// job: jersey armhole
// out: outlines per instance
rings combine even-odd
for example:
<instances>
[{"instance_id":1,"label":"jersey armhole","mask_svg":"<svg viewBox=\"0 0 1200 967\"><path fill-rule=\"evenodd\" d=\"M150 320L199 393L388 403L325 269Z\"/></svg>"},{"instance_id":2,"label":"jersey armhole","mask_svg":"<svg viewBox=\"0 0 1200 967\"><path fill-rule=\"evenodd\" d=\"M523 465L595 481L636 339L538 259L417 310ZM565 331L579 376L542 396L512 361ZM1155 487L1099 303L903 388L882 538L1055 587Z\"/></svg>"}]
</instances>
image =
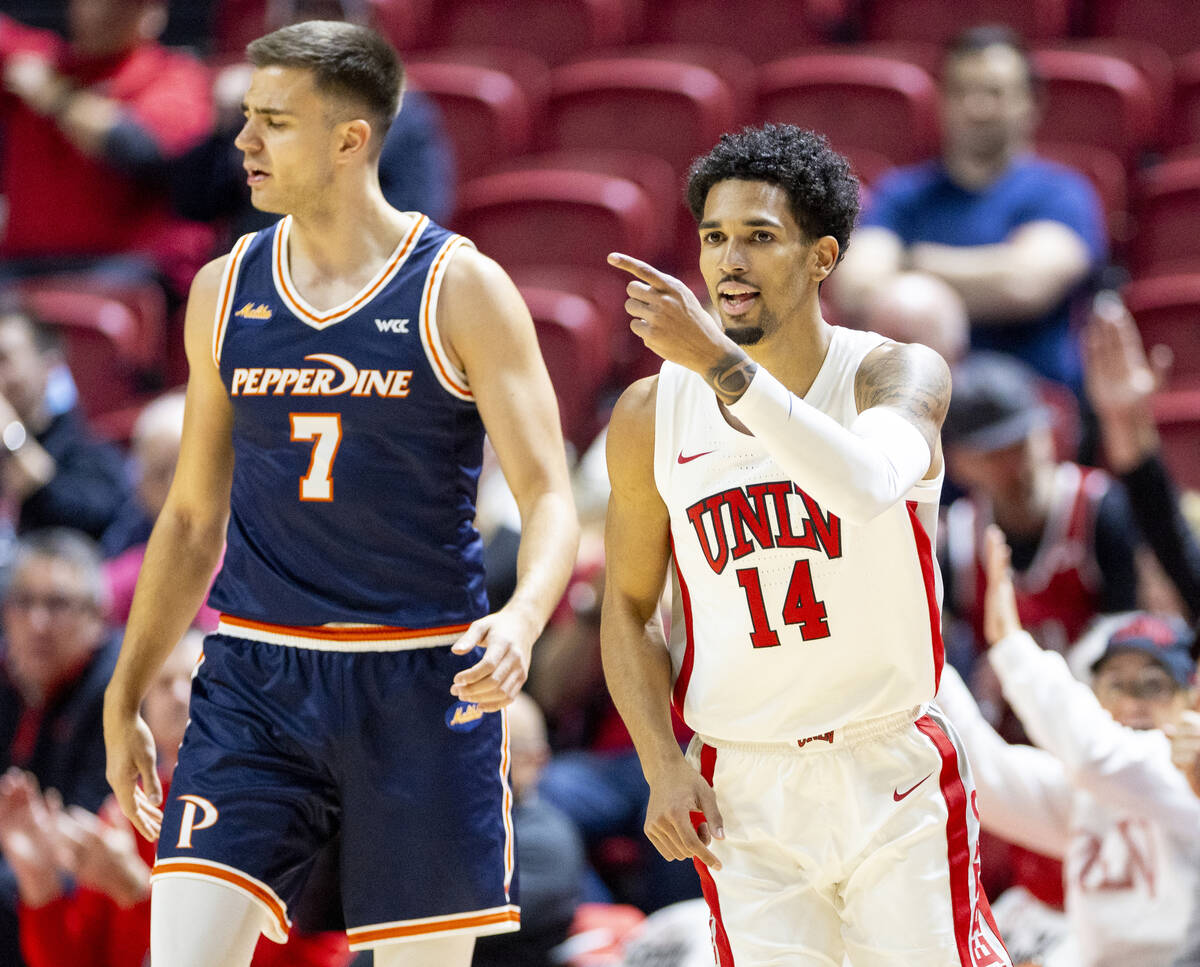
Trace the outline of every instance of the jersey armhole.
<instances>
[{"instance_id":1,"label":"jersey armhole","mask_svg":"<svg viewBox=\"0 0 1200 967\"><path fill-rule=\"evenodd\" d=\"M431 369L441 386L453 396L464 401L473 403L475 399L465 374L449 360L444 350L437 321L437 305L440 288L452 255L461 245L473 246L472 242L460 235L452 235L441 247L434 258L426 279L420 305L419 331L422 344Z\"/></svg>"},{"instance_id":2,"label":"jersey armhole","mask_svg":"<svg viewBox=\"0 0 1200 967\"><path fill-rule=\"evenodd\" d=\"M223 346L229 319L233 310L233 296L236 289L238 275L247 250L257 233L250 233L242 236L234 246L226 263L219 287L213 329L213 359L219 371Z\"/></svg>"}]
</instances>

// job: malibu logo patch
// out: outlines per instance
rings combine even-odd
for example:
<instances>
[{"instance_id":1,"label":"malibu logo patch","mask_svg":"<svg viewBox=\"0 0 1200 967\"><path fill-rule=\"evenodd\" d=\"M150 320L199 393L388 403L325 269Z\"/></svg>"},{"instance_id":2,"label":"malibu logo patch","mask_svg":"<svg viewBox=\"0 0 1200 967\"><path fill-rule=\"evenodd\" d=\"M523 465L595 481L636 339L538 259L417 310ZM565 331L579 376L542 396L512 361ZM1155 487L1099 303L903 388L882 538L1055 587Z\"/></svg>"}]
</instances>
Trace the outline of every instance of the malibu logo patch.
<instances>
[{"instance_id":1,"label":"malibu logo patch","mask_svg":"<svg viewBox=\"0 0 1200 967\"><path fill-rule=\"evenodd\" d=\"M455 731L470 731L479 726L485 713L475 703L458 702L447 710L445 717L447 727Z\"/></svg>"}]
</instances>

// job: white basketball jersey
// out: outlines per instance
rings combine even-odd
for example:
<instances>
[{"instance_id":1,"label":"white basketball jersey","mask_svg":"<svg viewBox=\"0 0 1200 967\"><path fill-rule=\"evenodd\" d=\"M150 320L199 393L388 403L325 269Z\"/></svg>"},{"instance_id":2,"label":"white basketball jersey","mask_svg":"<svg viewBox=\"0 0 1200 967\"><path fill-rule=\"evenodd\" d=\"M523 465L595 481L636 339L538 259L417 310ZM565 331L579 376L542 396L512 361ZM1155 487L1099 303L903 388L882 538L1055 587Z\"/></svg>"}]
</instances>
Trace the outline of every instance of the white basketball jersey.
<instances>
[{"instance_id":1,"label":"white basketball jersey","mask_svg":"<svg viewBox=\"0 0 1200 967\"><path fill-rule=\"evenodd\" d=\"M817 736L852 722L914 708L934 698L943 661L939 622L940 580L932 550L942 478L919 482L904 499L862 527L839 519L837 505L821 506L804 491L804 480L791 480L757 439L734 429L725 421L713 392L699 375L669 362L662 366L657 390L654 467L657 487L669 511L673 560L673 616L670 645L674 678L673 701L685 722L702 735L732 741L791 741ZM847 427L857 416L853 382L861 359L886 340L877 334L834 327L827 355L804 400Z\"/></svg>"}]
</instances>

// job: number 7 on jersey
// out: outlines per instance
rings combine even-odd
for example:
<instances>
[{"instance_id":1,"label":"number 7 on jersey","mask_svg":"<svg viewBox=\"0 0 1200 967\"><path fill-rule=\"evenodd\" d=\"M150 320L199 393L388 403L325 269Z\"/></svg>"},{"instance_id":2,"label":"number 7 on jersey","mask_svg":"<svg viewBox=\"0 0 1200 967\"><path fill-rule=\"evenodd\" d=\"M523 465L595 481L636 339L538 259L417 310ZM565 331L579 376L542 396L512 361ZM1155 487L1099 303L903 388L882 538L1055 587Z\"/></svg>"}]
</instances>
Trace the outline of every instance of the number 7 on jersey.
<instances>
[{"instance_id":1,"label":"number 7 on jersey","mask_svg":"<svg viewBox=\"0 0 1200 967\"><path fill-rule=\"evenodd\" d=\"M333 498L332 466L341 440L340 413L290 413L291 441L314 441L308 471L299 481L299 499L303 501L331 502Z\"/></svg>"}]
</instances>

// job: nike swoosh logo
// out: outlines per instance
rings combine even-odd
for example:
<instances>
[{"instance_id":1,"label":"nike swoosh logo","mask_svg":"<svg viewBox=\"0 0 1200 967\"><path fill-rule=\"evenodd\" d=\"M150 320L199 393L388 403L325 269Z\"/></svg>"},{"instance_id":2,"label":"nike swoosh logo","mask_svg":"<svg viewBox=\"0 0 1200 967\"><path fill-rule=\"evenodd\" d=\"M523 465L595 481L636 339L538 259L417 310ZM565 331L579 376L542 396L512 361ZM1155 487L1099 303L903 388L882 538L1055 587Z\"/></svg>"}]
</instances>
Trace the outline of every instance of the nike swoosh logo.
<instances>
[{"instance_id":1,"label":"nike swoosh logo","mask_svg":"<svg viewBox=\"0 0 1200 967\"><path fill-rule=\"evenodd\" d=\"M894 801L898 802L902 800L912 793L917 788L933 774L931 773L904 792L894 791Z\"/></svg>"},{"instance_id":2,"label":"nike swoosh logo","mask_svg":"<svg viewBox=\"0 0 1200 967\"><path fill-rule=\"evenodd\" d=\"M706 451L685 457L681 450L677 458L677 462L682 465L704 456L711 454L716 451Z\"/></svg>"}]
</instances>

